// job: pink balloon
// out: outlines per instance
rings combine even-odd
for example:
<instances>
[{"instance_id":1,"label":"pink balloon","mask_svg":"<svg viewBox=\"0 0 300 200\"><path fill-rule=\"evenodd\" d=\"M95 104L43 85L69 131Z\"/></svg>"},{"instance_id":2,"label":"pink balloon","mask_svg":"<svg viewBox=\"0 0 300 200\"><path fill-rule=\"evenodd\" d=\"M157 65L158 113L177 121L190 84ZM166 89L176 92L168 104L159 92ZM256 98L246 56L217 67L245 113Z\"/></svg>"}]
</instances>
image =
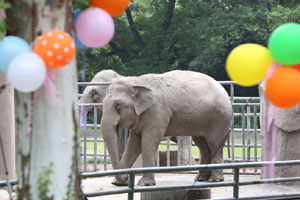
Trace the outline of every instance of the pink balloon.
<instances>
[{"instance_id":1,"label":"pink balloon","mask_svg":"<svg viewBox=\"0 0 300 200\"><path fill-rule=\"evenodd\" d=\"M113 38L115 28L113 19L112 18L106 11L100 8L89 8L85 10L79 15L79 16L75 25L76 32L79 39L83 44L89 47L96 48L104 46Z\"/></svg>"}]
</instances>

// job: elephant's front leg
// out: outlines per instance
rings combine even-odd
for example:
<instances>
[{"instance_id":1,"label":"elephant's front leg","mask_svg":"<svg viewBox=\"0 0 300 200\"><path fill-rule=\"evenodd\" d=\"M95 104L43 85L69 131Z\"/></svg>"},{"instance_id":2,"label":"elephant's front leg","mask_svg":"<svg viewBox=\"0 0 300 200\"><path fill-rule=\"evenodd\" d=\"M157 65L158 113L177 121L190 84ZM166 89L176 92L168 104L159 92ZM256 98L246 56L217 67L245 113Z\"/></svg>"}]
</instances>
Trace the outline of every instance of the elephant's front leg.
<instances>
[{"instance_id":1,"label":"elephant's front leg","mask_svg":"<svg viewBox=\"0 0 300 200\"><path fill-rule=\"evenodd\" d=\"M141 152L141 136L132 132L128 140L128 144L126 145L125 150L120 162L120 168L122 169L126 168L130 168L133 164ZM126 174L125 182L120 182L115 179L112 183L113 184L119 186L129 185L128 184L128 177Z\"/></svg>"},{"instance_id":2,"label":"elephant's front leg","mask_svg":"<svg viewBox=\"0 0 300 200\"><path fill-rule=\"evenodd\" d=\"M156 154L158 148L159 142L160 144L161 137L154 134L153 135L151 131L147 132L144 132L142 136L142 157L143 167L153 167L155 166L155 162ZM151 186L156 184L153 173L145 173L140 180L139 179L138 185L145 186Z\"/></svg>"}]
</instances>

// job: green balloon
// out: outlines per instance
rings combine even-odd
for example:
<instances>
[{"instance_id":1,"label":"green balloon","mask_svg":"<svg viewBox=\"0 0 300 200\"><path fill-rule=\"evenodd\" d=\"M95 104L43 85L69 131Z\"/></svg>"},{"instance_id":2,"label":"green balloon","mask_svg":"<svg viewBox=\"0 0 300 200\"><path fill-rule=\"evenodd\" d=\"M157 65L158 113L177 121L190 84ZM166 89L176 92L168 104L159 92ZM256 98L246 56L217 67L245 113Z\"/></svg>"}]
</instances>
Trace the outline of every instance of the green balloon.
<instances>
[{"instance_id":1,"label":"green balloon","mask_svg":"<svg viewBox=\"0 0 300 200\"><path fill-rule=\"evenodd\" d=\"M269 39L268 46L269 49L274 60L281 64L286 65L293 65L295 64L300 63L300 24L294 23L288 23L281 25L274 30Z\"/></svg>"}]
</instances>

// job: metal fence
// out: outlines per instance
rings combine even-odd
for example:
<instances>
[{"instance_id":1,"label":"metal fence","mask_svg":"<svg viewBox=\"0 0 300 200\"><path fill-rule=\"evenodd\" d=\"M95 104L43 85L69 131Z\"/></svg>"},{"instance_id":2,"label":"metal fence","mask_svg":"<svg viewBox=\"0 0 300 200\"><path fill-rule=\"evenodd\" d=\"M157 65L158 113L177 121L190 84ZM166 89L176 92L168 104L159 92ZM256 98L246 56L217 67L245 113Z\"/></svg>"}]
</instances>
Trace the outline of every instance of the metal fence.
<instances>
[{"instance_id":1,"label":"metal fence","mask_svg":"<svg viewBox=\"0 0 300 200\"><path fill-rule=\"evenodd\" d=\"M281 166L300 165L300 160L295 160L291 161L260 162L242 163L218 164L191 166L166 167L144 168L135 168L109 171L101 172L96 172L82 173L82 176L84 179L91 178L109 176L123 174L129 174L129 181L128 188L86 193L84 195L87 197L93 197L100 196L117 194L128 193L128 200L134 200L134 193L167 190L189 189L200 188L228 187L233 187L233 193L232 198L222 198L223 200L252 199L273 199L278 198L291 199L300 199L300 193L288 193L275 195L253 196L244 197L240 197L239 190L240 186L259 184L274 183L291 182L300 181L300 177L291 177L279 178L265 179L245 181L240 181L240 169L249 168L254 168L267 167L271 164L274 164L276 166ZM185 171L190 171L201 170L224 169L232 169L234 173L233 177L233 181L226 182L204 183L200 183L181 185L165 186L161 186L141 187L135 188L135 178L136 174L147 173L163 173ZM10 180L11 185L18 185L18 180ZM8 182L4 181L0 181L0 187L6 186Z\"/></svg>"},{"instance_id":2,"label":"metal fence","mask_svg":"<svg viewBox=\"0 0 300 200\"><path fill-rule=\"evenodd\" d=\"M233 109L231 131L229 138L230 138L225 146L224 153L225 162L253 162L261 160L261 148L262 140L259 122L260 110L259 97L238 97L234 96L234 90L235 82L231 81L219 81L222 85L230 91L229 94ZM101 126L99 121L99 117L97 111L97 107L104 105L101 103L79 103L81 113L85 107L93 107L93 118L81 124L81 130L87 129L87 131L82 131L82 148L83 172L102 170L106 171L108 167L109 156L102 138L99 134ZM167 146L164 148L167 152L167 166L170 166L170 150L177 146L177 157L178 165L180 165L181 157L180 151L181 153L180 137L177 137L177 144L171 141L169 137L167 137L166 141L162 141L160 147ZM109 82L97 82L92 83L86 82L80 82L77 84L81 87L92 85L105 86L105 87L109 86ZM157 153L157 166L159 166L159 153ZM198 151L198 154L195 159L196 162L200 160ZM256 168L251 173L255 174L259 173ZM197 151L197 147L192 147L193 152ZM189 139L190 144L194 146L193 141ZM128 132L126 132L124 136L128 138ZM243 173L249 173L244 169ZM81 97L82 93L77 95Z\"/></svg>"},{"instance_id":3,"label":"metal fence","mask_svg":"<svg viewBox=\"0 0 300 200\"><path fill-rule=\"evenodd\" d=\"M300 165L300 160L296 160L292 161L261 162L242 163L222 164L203 165L197 166L164 167L146 168L136 168L110 171L102 172L91 172L82 174L83 178L90 178L107 176L112 175L129 174L129 181L128 188L122 189L101 191L97 192L85 193L86 197L92 197L117 194L128 193L128 200L134 200L134 193L141 192L145 192L165 190L173 190L184 189L199 188L228 187L233 187L233 198L221 198L231 200L242 199L264 199L285 198L292 197L296 199L300 199L300 193L283 194L273 195L256 196L244 197L240 197L239 192L239 187L242 186L257 184L272 183L289 182L300 181L300 177L296 177L278 178L255 180L245 181L240 181L240 169L250 168L265 167L273 164L276 166ZM227 182L203 183L198 183L186 185L163 186L141 187L135 188L135 175L143 173L162 173L184 171L188 171L214 169L233 169L234 173L233 181Z\"/></svg>"}]
</instances>

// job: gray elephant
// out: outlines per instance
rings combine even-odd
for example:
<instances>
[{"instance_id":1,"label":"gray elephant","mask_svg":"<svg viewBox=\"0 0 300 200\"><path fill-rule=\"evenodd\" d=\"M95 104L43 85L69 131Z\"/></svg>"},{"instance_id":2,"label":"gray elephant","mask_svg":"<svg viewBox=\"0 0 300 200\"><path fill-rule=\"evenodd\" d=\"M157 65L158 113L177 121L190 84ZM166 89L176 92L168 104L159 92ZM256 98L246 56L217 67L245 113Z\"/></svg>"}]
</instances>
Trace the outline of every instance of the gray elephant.
<instances>
[{"instance_id":1,"label":"gray elephant","mask_svg":"<svg viewBox=\"0 0 300 200\"><path fill-rule=\"evenodd\" d=\"M162 137L167 136L192 136L195 143L200 148L201 158L201 164L219 163L223 163L223 148L229 132L232 110L228 95L224 88L214 79L201 73L188 71L173 71L162 74L150 74L137 77L127 77L114 79L108 89L108 93L104 99L103 112L101 123L101 127L102 134L110 155L112 163L114 169L130 168L140 153L142 153L142 159L143 167L154 167L155 163L155 155ZM214 170L201 170L195 179L198 181L223 181L224 178L222 169ZM128 144L120 161L119 158L116 140L124 128L129 128L132 133L129 138ZM154 174L147 173L142 176L138 183L140 185L155 185ZM119 175L115 177L113 184L118 185L126 185L128 181L128 175Z\"/></svg>"},{"instance_id":2,"label":"gray elephant","mask_svg":"<svg viewBox=\"0 0 300 200\"><path fill-rule=\"evenodd\" d=\"M83 98L80 99L79 102L83 103L99 103L103 102L103 100L107 86L102 86L96 85L98 86L87 86L84 91L83 94ZM189 137L181 137L181 165L188 165L189 163L193 164L194 159L191 150L189 139ZM103 71L98 72L93 78L91 82L111 82L113 79L118 78L125 77L112 70L101 70ZM124 136L125 135L121 134L120 134L118 138L118 143L119 155L120 159L125 149ZM85 107L85 109L86 115L90 113L92 113L92 107ZM102 107L98 105L97 110L97 114L102 114ZM177 143L177 141L175 137L171 137L171 140Z\"/></svg>"}]
</instances>

